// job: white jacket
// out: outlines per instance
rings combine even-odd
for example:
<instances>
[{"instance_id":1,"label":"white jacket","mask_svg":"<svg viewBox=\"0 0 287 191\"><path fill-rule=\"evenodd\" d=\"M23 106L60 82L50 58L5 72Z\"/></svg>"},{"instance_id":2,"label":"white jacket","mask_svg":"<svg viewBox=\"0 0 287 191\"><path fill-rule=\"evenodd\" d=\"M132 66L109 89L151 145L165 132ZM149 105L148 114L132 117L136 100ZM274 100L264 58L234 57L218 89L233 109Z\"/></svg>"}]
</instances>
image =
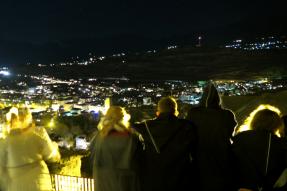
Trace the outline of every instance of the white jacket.
<instances>
[{"instance_id":1,"label":"white jacket","mask_svg":"<svg viewBox=\"0 0 287 191\"><path fill-rule=\"evenodd\" d=\"M2 166L2 171L6 172L6 177L5 188L9 191L48 191L52 190L51 181L48 168L45 162L46 161L60 160L60 156L57 144L52 142L44 128L32 126L24 129L13 129L9 134L4 141L5 149L5 154L1 154L3 158L0 160L4 161L4 169ZM3 149L1 152L4 153Z\"/></svg>"}]
</instances>

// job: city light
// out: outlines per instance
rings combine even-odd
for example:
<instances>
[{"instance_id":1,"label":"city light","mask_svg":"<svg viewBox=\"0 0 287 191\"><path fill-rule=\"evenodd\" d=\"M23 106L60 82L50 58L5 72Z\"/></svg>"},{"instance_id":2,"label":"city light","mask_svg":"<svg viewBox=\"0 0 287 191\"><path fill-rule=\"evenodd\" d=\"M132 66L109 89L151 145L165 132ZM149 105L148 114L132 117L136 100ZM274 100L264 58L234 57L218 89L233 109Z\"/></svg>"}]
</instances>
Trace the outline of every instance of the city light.
<instances>
[{"instance_id":1,"label":"city light","mask_svg":"<svg viewBox=\"0 0 287 191\"><path fill-rule=\"evenodd\" d=\"M6 67L1 67L0 70L0 75L6 76L10 76L11 75L8 68Z\"/></svg>"},{"instance_id":2,"label":"city light","mask_svg":"<svg viewBox=\"0 0 287 191\"><path fill-rule=\"evenodd\" d=\"M48 124L48 127L52 128L55 127L55 122L53 117Z\"/></svg>"},{"instance_id":3,"label":"city light","mask_svg":"<svg viewBox=\"0 0 287 191\"><path fill-rule=\"evenodd\" d=\"M1 74L5 76L9 76L10 74L10 72L8 71L0 71L0 75Z\"/></svg>"},{"instance_id":4,"label":"city light","mask_svg":"<svg viewBox=\"0 0 287 191\"><path fill-rule=\"evenodd\" d=\"M286 42L283 40L279 40L273 37L268 37L266 38L262 38L260 39L255 42L246 42L242 40L234 40L232 43L225 45L225 48L239 49L252 51L255 50L261 50L280 49L285 49L286 47Z\"/></svg>"}]
</instances>

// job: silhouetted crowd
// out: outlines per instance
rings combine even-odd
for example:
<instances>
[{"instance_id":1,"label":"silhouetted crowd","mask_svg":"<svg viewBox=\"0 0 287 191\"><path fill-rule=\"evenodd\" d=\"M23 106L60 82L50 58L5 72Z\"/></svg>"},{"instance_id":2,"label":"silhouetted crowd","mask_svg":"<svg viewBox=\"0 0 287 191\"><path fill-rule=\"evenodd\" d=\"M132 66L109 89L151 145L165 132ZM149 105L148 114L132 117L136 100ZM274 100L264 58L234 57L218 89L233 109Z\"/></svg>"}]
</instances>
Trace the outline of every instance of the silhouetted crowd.
<instances>
[{"instance_id":1,"label":"silhouetted crowd","mask_svg":"<svg viewBox=\"0 0 287 191\"><path fill-rule=\"evenodd\" d=\"M157 118L130 125L130 115L120 106L111 106L100 120L97 131L91 142L91 157L95 187L95 191L181 191L185 190L204 191L272 191L287 190L286 184L287 180L287 144L285 136L285 129L286 117L282 117L279 110L274 107L270 106L254 110L241 126L238 125L233 112L222 107L220 97L214 84L209 83L205 89L199 106L189 110L186 120L178 117L178 108L176 100L171 97L162 97L157 105ZM8 128L5 138L0 138L0 191L53 191L52 185L46 161L59 161L60 157L57 144L50 139L45 129L37 126L33 122L31 112L26 108L11 108L5 117L5 124Z\"/></svg>"},{"instance_id":2,"label":"silhouetted crowd","mask_svg":"<svg viewBox=\"0 0 287 191\"><path fill-rule=\"evenodd\" d=\"M190 110L186 119L179 119L176 99L169 97L164 97L158 102L156 119L147 120L141 123L129 124L129 114L120 106L111 106L98 125L99 132L94 136L91 147L93 166L93 174L96 191L179 191L184 190L207 191L256 191L287 190L286 184L287 180L287 145L284 133L284 119L279 112L268 107L253 111L243 125L239 127L232 112L222 107L220 97L214 85L210 82L205 89L199 106Z\"/></svg>"}]
</instances>

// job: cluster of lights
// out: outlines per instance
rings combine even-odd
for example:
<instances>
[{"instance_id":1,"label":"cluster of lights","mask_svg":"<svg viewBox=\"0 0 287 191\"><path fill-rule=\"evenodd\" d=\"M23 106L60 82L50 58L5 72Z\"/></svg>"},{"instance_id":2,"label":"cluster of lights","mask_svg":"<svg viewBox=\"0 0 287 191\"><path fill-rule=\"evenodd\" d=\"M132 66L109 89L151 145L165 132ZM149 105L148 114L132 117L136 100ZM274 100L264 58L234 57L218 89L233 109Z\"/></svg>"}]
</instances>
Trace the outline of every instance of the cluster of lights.
<instances>
[{"instance_id":1,"label":"cluster of lights","mask_svg":"<svg viewBox=\"0 0 287 191\"><path fill-rule=\"evenodd\" d=\"M98 61L102 61L108 58L105 56L100 56L98 57L92 56L92 53L89 53L89 58L85 60L80 60L80 58L81 57L77 56L74 58L71 59L74 61L70 62L61 62L58 64L37 64L38 67L50 67L67 66L73 66L75 65L86 66L90 64L95 63ZM126 53L116 53L118 54L114 54L110 57L125 57L126 55ZM167 47L168 51L169 50L178 48L178 46L176 45L172 45ZM158 51L156 50L150 50L145 52L149 53L155 53ZM120 61L123 63L126 63L126 61L124 60ZM32 64L28 62L27 65L31 65ZM136 53L137 56L140 53Z\"/></svg>"},{"instance_id":2,"label":"cluster of lights","mask_svg":"<svg viewBox=\"0 0 287 191\"><path fill-rule=\"evenodd\" d=\"M284 88L285 87L281 84L273 84L272 81L271 81L266 78L257 80L249 81L216 81L218 91L226 95L232 96L251 95L257 93L258 89L260 89L260 91L272 91Z\"/></svg>"},{"instance_id":3,"label":"cluster of lights","mask_svg":"<svg viewBox=\"0 0 287 191\"><path fill-rule=\"evenodd\" d=\"M0 68L0 75L7 76L11 75L10 74L9 69L7 67L4 67Z\"/></svg>"},{"instance_id":4,"label":"cluster of lights","mask_svg":"<svg viewBox=\"0 0 287 191\"><path fill-rule=\"evenodd\" d=\"M266 38L261 38L258 42L250 43L245 43L241 40L234 40L231 44L224 46L227 48L237 49L248 50L262 50L279 49L283 49L287 48L287 44L286 41L276 39L273 37L270 37Z\"/></svg>"},{"instance_id":5,"label":"cluster of lights","mask_svg":"<svg viewBox=\"0 0 287 191\"><path fill-rule=\"evenodd\" d=\"M122 57L126 55L125 53L120 53L116 54L113 54L112 57Z\"/></svg>"},{"instance_id":6,"label":"cluster of lights","mask_svg":"<svg viewBox=\"0 0 287 191\"><path fill-rule=\"evenodd\" d=\"M147 51L147 53L156 53L158 51L154 50L151 50Z\"/></svg>"},{"instance_id":7,"label":"cluster of lights","mask_svg":"<svg viewBox=\"0 0 287 191\"><path fill-rule=\"evenodd\" d=\"M198 104L202 94L204 84L181 81L166 81L162 83L156 83L152 82L128 87L121 87L121 81L126 81L126 78L106 78L105 81L94 78L85 80L87 81L70 79L71 80L62 80L47 76L30 76L28 77L38 82L40 84L32 88L27 88L27 84L23 82L19 82L18 85L23 88L18 90L4 88L0 89L0 93L2 93L2 101L9 102L16 102L24 99L30 102L45 102L45 100L53 100L53 102L62 105L71 103L83 109L88 108L97 107L105 98L114 96L117 97L118 101L126 106L137 107L143 105L143 100L152 100L147 102L153 105L157 103L159 97L167 95L172 95L177 98L186 103L193 104ZM248 95L259 93L258 91L271 91L285 88L284 84L273 83L267 79L259 79L261 80L245 81L237 81L233 80L229 81L215 81L219 92L225 95L233 96Z\"/></svg>"},{"instance_id":8,"label":"cluster of lights","mask_svg":"<svg viewBox=\"0 0 287 191\"><path fill-rule=\"evenodd\" d=\"M167 48L168 50L173 49L175 49L179 46L173 45L175 46L168 46Z\"/></svg>"}]
</instances>

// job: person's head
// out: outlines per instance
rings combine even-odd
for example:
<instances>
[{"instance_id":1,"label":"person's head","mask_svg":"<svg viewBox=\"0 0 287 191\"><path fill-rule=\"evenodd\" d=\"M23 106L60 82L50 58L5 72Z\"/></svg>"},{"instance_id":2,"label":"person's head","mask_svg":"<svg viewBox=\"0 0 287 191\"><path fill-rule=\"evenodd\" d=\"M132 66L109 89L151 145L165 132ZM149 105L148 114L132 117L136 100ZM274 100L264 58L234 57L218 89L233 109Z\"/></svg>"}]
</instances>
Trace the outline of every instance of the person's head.
<instances>
[{"instance_id":1,"label":"person's head","mask_svg":"<svg viewBox=\"0 0 287 191\"><path fill-rule=\"evenodd\" d=\"M19 108L13 107L12 107L6 115L6 120L8 127L8 132L10 129L14 129L19 127L18 109Z\"/></svg>"},{"instance_id":2,"label":"person's head","mask_svg":"<svg viewBox=\"0 0 287 191\"><path fill-rule=\"evenodd\" d=\"M202 107L213 108L221 108L221 99L215 86L214 83L211 82L210 81L204 89L203 94L201 99L200 104Z\"/></svg>"},{"instance_id":3,"label":"person's head","mask_svg":"<svg viewBox=\"0 0 287 191\"><path fill-rule=\"evenodd\" d=\"M32 122L32 115L30 111L27 107L22 107L24 108L20 108L19 107L18 112L19 121L23 127L24 128L31 124Z\"/></svg>"},{"instance_id":4,"label":"person's head","mask_svg":"<svg viewBox=\"0 0 287 191\"><path fill-rule=\"evenodd\" d=\"M251 129L256 130L263 130L271 132L275 134L275 133L280 131L284 128L284 124L280 116L274 111L267 109L262 109L264 110L260 110L256 113L251 121L250 125Z\"/></svg>"},{"instance_id":5,"label":"person's head","mask_svg":"<svg viewBox=\"0 0 287 191\"><path fill-rule=\"evenodd\" d=\"M171 97L164 97L160 99L157 106L157 113L159 114L166 113L171 114L177 116L178 114L178 108L177 103L175 99Z\"/></svg>"},{"instance_id":6,"label":"person's head","mask_svg":"<svg viewBox=\"0 0 287 191\"><path fill-rule=\"evenodd\" d=\"M117 106L111 106L107 111L107 112L103 118L101 120L98 126L98 128L104 136L108 135L111 130L122 131L129 129L129 125L130 115L126 112L124 108Z\"/></svg>"}]
</instances>

